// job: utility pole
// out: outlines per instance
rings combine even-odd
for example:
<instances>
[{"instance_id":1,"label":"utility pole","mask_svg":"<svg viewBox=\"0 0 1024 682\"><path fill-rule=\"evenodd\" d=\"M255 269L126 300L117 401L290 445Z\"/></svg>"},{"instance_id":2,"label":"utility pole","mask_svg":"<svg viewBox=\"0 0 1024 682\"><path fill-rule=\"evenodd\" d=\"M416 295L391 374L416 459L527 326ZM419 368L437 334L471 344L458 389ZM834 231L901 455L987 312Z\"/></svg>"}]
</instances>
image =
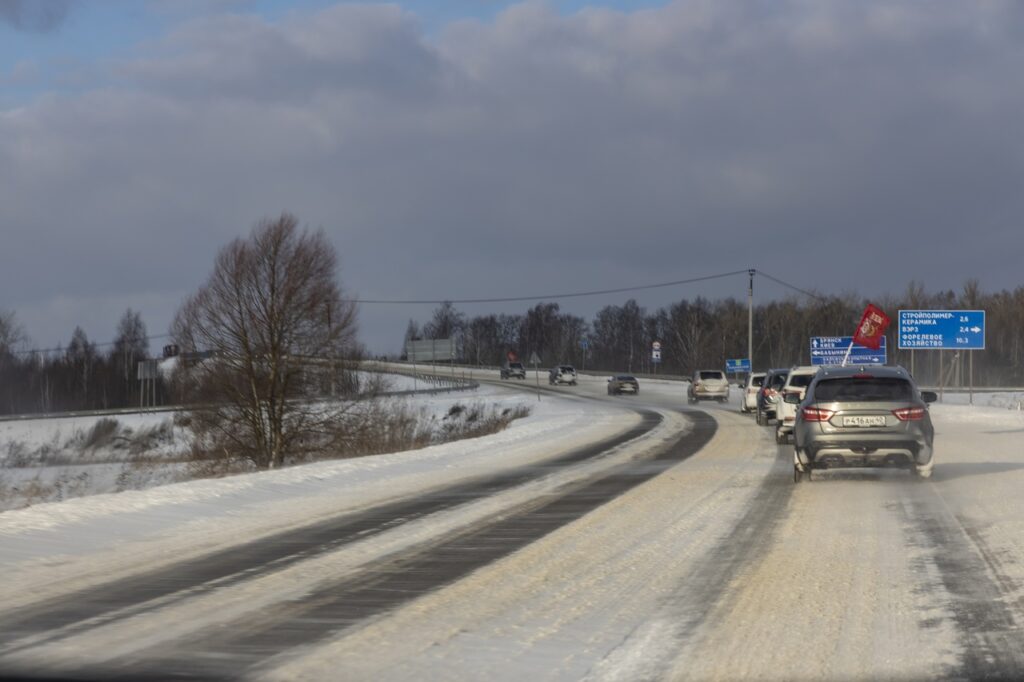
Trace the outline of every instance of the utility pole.
<instances>
[{"instance_id":1,"label":"utility pole","mask_svg":"<svg viewBox=\"0 0 1024 682\"><path fill-rule=\"evenodd\" d=\"M749 278L748 299L748 352L747 357L750 363L751 371L753 373L754 366L752 352L752 339L753 317L753 285L755 269L748 269Z\"/></svg>"}]
</instances>

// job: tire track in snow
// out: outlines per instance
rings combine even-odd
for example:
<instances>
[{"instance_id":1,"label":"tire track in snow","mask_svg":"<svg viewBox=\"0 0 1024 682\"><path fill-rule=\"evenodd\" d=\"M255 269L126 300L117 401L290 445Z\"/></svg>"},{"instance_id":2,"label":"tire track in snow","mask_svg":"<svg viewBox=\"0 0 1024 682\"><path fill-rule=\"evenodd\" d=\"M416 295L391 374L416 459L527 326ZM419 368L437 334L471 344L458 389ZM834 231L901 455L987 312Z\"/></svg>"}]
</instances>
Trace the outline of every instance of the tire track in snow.
<instances>
[{"instance_id":1,"label":"tire track in snow","mask_svg":"<svg viewBox=\"0 0 1024 682\"><path fill-rule=\"evenodd\" d=\"M718 423L704 412L686 412L694 422L694 428L655 456L625 464L566 489L564 493L498 517L491 523L437 542L419 551L371 564L362 574L315 591L300 602L285 604L258 617L201 632L175 644L172 652L162 647L149 658L130 662L126 668L102 671L105 677L130 679L158 669L163 676L232 677L287 649L308 644L343 631L465 577L472 572L506 556L577 519L700 451L716 433Z\"/></svg>"},{"instance_id":2,"label":"tire track in snow","mask_svg":"<svg viewBox=\"0 0 1024 682\"><path fill-rule=\"evenodd\" d=\"M950 679L1024 679L1024 614L1014 596L1020 587L1005 572L998 557L970 521L950 510L937 486L931 482L926 489L928 494L917 495L904 506L904 523L911 542L917 541L931 551L931 561L937 569L949 601L947 605L961 641L960 668L947 671Z\"/></svg>"},{"instance_id":3,"label":"tire track in snow","mask_svg":"<svg viewBox=\"0 0 1024 682\"><path fill-rule=\"evenodd\" d=\"M257 541L241 544L114 582L73 592L3 615L3 627L0 633L0 656L74 635L78 632L164 606L175 600L188 598L269 573L387 531L414 520L476 501L540 478L562 468L600 457L628 442L642 438L664 420L656 411L629 407L642 416L640 423L618 435L576 449L538 465L520 467L498 475L480 478L410 498L331 518L302 528L290 529Z\"/></svg>"}]
</instances>

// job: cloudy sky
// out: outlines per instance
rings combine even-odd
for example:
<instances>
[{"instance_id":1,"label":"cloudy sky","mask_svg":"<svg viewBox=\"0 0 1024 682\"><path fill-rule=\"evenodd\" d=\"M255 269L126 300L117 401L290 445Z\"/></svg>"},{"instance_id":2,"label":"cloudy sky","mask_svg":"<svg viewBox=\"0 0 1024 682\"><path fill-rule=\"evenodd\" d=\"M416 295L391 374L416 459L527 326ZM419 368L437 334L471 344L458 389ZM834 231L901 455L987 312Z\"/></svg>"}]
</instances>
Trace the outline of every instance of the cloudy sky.
<instances>
[{"instance_id":1,"label":"cloudy sky","mask_svg":"<svg viewBox=\"0 0 1024 682\"><path fill-rule=\"evenodd\" d=\"M125 307L141 310L152 334L163 333L181 300L208 276L216 250L266 217L290 210L306 225L325 230L341 255L341 281L348 294L375 299L509 297L619 287L696 277L752 267L821 292L898 293L914 278L930 289L958 288L972 276L988 291L1024 285L1024 4L1013 1L870 2L818 0L631 2L454 0L383 3L162 0L0 0L0 310L14 310L37 346L64 344L78 324L96 341L109 340ZM408 318L427 319L431 306L363 305L362 339L377 352L397 351ZM746 277L634 294L649 309L693 295L745 297ZM563 309L586 315L627 295L561 300ZM531 303L459 306L469 314L522 311ZM781 298L792 292L761 279L757 299Z\"/></svg>"}]
</instances>

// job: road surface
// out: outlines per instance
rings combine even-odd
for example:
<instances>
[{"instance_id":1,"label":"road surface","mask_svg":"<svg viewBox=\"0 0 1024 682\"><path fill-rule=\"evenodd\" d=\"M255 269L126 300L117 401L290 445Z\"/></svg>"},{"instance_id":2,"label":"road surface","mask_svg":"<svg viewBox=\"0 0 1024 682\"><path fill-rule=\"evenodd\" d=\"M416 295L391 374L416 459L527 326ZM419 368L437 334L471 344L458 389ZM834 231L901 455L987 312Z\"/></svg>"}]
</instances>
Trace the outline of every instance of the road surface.
<instances>
[{"instance_id":1,"label":"road surface","mask_svg":"<svg viewBox=\"0 0 1024 682\"><path fill-rule=\"evenodd\" d=\"M161 552L161 537L137 551L123 547L124 563L107 575L86 561L37 561L17 591L0 592L0 669L9 674L40 672L107 679L184 678L405 680L410 679L585 680L682 679L1020 678L1024 672L1024 459L1017 444L1024 422L1013 415L935 407L938 462L934 480L922 483L899 471L833 472L795 486L791 477L791 451L731 404L687 407L683 385L643 383L640 396L608 397L601 380L583 378L577 387L543 388L545 401L558 393L588 409L620 408L625 416L614 428L558 443L537 460L366 503L358 508L320 506L316 515L283 528L236 537L197 537L196 553Z\"/></svg>"}]
</instances>

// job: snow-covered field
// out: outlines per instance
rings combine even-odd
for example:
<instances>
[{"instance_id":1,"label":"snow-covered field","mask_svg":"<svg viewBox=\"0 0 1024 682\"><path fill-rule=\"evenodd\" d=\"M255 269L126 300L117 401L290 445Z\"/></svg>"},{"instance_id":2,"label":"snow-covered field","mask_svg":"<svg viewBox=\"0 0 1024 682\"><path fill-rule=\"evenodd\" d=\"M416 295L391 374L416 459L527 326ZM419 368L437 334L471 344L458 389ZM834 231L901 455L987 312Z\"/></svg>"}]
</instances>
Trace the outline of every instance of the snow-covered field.
<instances>
[{"instance_id":1,"label":"snow-covered field","mask_svg":"<svg viewBox=\"0 0 1024 682\"><path fill-rule=\"evenodd\" d=\"M176 424L175 413L160 412L90 417L44 418L0 422L0 511L46 502L56 502L83 496L145 489L202 477L202 467L190 466L191 432ZM419 418L425 428L438 431L452 405L480 406L488 410L499 410L530 402L490 389L476 391L429 394L382 399L387 403L404 408ZM408 376L387 375L385 390L395 392L431 389L432 385Z\"/></svg>"},{"instance_id":2,"label":"snow-covered field","mask_svg":"<svg viewBox=\"0 0 1024 682\"><path fill-rule=\"evenodd\" d=\"M1024 495L1024 413L1010 408L1001 394L976 395L973 407L951 395L931 409L937 432L935 477L920 483L900 471L844 471L816 475L813 483L792 484L787 449L738 411L738 390L729 405L700 405L719 425L711 441L695 455L523 547L447 585L410 597L385 613L262 658L244 676L271 679L478 679L519 680L976 678L1000 674L1009 680L1024 672ZM117 581L150 569L393 500L413 499L456 482L546 461L554 456L637 426L636 406L655 410L663 420L649 435L598 458L548 470L529 482L424 518L386 520L380 533L214 589L193 589L56 634L0 637L0 666L34 670L36 665L129 667L148 660L220 666L244 665L245 651L203 649L203 645L269 614L286 614L337 581L393 569L394 560L538 501L560 496L578 481L626 466L644 467L644 455L689 433L684 383L642 380L640 396L606 397L603 377L581 376L579 386L533 395L530 381L481 388L488 400L530 403L534 412L499 434L419 450L78 499L0 513L0 621L48 598Z\"/></svg>"}]
</instances>

